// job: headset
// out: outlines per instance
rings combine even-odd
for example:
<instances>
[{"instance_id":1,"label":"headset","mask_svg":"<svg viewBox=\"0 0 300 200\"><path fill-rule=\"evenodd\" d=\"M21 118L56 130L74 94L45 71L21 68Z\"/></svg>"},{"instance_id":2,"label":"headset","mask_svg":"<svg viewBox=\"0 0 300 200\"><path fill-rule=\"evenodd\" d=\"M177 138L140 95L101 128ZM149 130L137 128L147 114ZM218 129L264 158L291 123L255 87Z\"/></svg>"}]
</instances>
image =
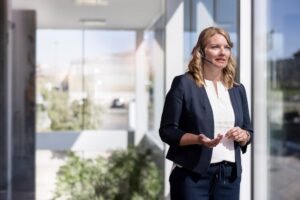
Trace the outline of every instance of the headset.
<instances>
[{"instance_id":1,"label":"headset","mask_svg":"<svg viewBox=\"0 0 300 200\"><path fill-rule=\"evenodd\" d=\"M202 59L207 62L213 65L214 65L214 63L205 57L205 54L202 48L199 50L199 54L200 53Z\"/></svg>"}]
</instances>

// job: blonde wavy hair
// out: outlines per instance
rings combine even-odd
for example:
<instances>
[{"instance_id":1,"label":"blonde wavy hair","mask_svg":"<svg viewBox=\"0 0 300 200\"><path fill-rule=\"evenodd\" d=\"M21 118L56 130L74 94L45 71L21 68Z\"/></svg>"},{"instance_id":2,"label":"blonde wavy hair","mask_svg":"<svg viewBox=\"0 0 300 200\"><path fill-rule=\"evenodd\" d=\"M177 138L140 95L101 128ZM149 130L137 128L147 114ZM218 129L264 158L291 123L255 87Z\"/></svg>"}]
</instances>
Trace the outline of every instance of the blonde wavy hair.
<instances>
[{"instance_id":1,"label":"blonde wavy hair","mask_svg":"<svg viewBox=\"0 0 300 200\"><path fill-rule=\"evenodd\" d=\"M233 43L231 42L229 34L223 29L216 27L208 27L201 32L198 38L198 40L195 46L192 51L192 57L188 65L188 72L192 77L198 86L201 87L204 85L203 69L204 65L203 59L204 55L204 50L208 42L208 40L216 34L220 34L220 35L224 36L227 41L228 45L232 48L233 47ZM234 84L237 84L234 82L236 71L236 63L231 53L229 60L228 61L228 65L223 69L221 78L224 85L228 88L232 88Z\"/></svg>"}]
</instances>

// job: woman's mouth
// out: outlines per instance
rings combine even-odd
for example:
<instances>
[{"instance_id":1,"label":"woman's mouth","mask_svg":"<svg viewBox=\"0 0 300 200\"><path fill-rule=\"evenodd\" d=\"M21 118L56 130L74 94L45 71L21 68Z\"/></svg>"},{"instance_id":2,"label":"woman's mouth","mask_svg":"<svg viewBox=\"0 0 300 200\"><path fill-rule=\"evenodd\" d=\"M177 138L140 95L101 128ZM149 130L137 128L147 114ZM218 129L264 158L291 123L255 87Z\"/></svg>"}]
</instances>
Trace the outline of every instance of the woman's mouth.
<instances>
[{"instance_id":1,"label":"woman's mouth","mask_svg":"<svg viewBox=\"0 0 300 200\"><path fill-rule=\"evenodd\" d=\"M222 62L222 63L226 62L226 59L222 58L217 58L216 61L218 62Z\"/></svg>"}]
</instances>

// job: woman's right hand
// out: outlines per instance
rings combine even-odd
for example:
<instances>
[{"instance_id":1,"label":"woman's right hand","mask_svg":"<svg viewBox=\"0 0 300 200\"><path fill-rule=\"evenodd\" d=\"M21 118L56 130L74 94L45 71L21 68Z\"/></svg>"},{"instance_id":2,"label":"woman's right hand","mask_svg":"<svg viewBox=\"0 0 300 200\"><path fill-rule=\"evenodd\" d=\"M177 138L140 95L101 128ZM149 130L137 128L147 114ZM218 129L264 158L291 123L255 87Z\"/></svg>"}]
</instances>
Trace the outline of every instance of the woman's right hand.
<instances>
[{"instance_id":1,"label":"woman's right hand","mask_svg":"<svg viewBox=\"0 0 300 200\"><path fill-rule=\"evenodd\" d=\"M203 134L199 134L198 137L198 139L200 144L205 146L209 148L212 148L218 145L223 137L223 135L219 134L218 134L216 138L212 139L209 138Z\"/></svg>"}]
</instances>

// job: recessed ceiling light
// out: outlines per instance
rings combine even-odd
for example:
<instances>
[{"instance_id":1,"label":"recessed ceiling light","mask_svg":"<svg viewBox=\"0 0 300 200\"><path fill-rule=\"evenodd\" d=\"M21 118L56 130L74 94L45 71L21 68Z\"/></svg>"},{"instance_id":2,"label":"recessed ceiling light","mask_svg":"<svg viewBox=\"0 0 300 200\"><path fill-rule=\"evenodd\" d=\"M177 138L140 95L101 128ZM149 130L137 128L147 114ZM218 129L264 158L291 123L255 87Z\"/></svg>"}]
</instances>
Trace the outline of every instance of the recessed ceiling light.
<instances>
[{"instance_id":1,"label":"recessed ceiling light","mask_svg":"<svg viewBox=\"0 0 300 200\"><path fill-rule=\"evenodd\" d=\"M104 6L108 5L108 1L106 0L74 0L76 4L81 5L92 5L90 6L95 5L100 5Z\"/></svg>"},{"instance_id":2,"label":"recessed ceiling light","mask_svg":"<svg viewBox=\"0 0 300 200\"><path fill-rule=\"evenodd\" d=\"M106 25L106 20L104 19L81 19L80 22L81 22L83 26L90 27L101 27Z\"/></svg>"}]
</instances>

